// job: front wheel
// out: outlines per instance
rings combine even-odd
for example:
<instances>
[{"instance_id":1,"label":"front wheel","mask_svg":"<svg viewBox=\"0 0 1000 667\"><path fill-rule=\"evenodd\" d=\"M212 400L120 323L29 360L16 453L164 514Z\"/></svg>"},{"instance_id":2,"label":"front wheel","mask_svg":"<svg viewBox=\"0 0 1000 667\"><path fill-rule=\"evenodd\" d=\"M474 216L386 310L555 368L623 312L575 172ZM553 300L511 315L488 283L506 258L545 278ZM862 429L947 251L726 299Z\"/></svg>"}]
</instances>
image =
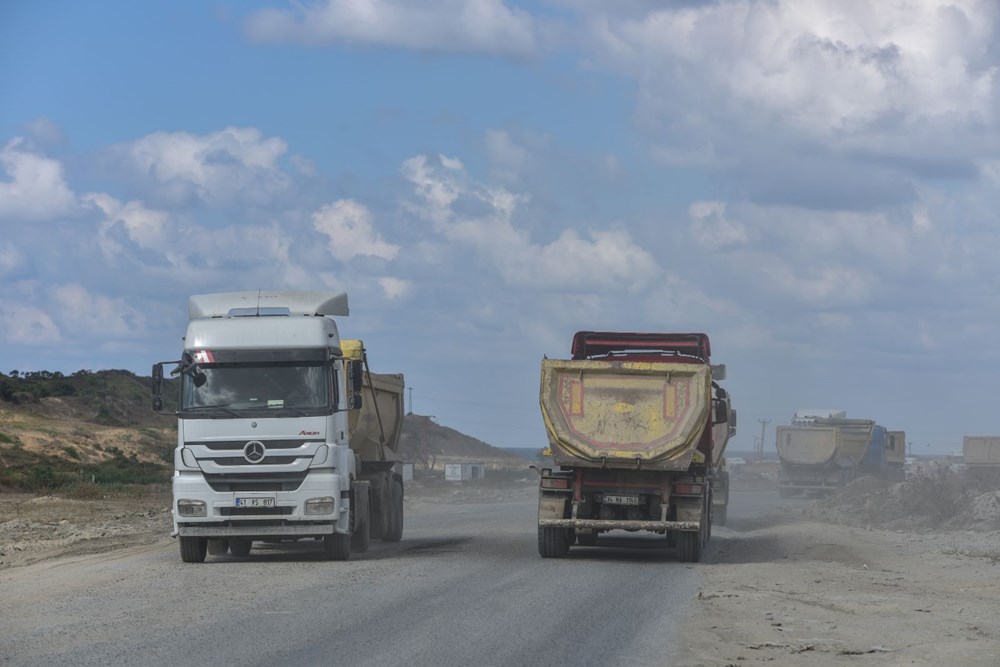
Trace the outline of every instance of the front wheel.
<instances>
[{"instance_id":1,"label":"front wheel","mask_svg":"<svg viewBox=\"0 0 1000 667\"><path fill-rule=\"evenodd\" d=\"M349 559L351 548L351 536L339 533L333 533L325 536L323 541L324 553L328 560L332 560L345 561Z\"/></svg>"},{"instance_id":2,"label":"front wheel","mask_svg":"<svg viewBox=\"0 0 1000 667\"><path fill-rule=\"evenodd\" d=\"M550 527L538 527L538 546L539 554L544 558L559 558L563 557L568 553L569 549L568 531L564 528Z\"/></svg>"},{"instance_id":3,"label":"front wheel","mask_svg":"<svg viewBox=\"0 0 1000 667\"><path fill-rule=\"evenodd\" d=\"M208 538L185 536L180 536L179 541L180 553L183 562L192 563L200 563L204 562L207 554Z\"/></svg>"},{"instance_id":4,"label":"front wheel","mask_svg":"<svg viewBox=\"0 0 1000 667\"><path fill-rule=\"evenodd\" d=\"M242 557L246 557L250 554L252 547L252 542L248 539L231 539L229 542L229 551L233 556Z\"/></svg>"}]
</instances>

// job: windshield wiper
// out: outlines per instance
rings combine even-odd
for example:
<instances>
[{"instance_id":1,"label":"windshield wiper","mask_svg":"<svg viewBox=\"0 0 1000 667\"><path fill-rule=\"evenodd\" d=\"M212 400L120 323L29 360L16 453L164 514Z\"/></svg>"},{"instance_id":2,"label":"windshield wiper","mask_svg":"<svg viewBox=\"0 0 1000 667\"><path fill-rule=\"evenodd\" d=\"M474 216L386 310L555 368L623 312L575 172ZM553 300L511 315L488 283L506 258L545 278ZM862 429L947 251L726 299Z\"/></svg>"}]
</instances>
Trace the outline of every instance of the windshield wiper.
<instances>
[{"instance_id":1,"label":"windshield wiper","mask_svg":"<svg viewBox=\"0 0 1000 667\"><path fill-rule=\"evenodd\" d=\"M229 407L230 404L219 404L215 405L209 405L189 406L183 410L192 412L197 411L218 410L222 410L236 417L241 417L244 415Z\"/></svg>"}]
</instances>

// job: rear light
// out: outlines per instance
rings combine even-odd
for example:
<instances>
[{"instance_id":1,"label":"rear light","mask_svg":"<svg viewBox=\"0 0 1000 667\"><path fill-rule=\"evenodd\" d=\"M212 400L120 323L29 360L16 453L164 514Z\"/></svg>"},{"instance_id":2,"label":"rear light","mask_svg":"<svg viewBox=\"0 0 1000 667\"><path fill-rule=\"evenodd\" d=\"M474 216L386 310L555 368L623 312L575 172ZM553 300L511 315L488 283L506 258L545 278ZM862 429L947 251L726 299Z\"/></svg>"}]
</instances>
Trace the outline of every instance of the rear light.
<instances>
[{"instance_id":1,"label":"rear light","mask_svg":"<svg viewBox=\"0 0 1000 667\"><path fill-rule=\"evenodd\" d=\"M688 484L673 484L673 491L675 495L695 495L699 496L704 494L704 485L700 484Z\"/></svg>"},{"instance_id":2,"label":"rear light","mask_svg":"<svg viewBox=\"0 0 1000 667\"><path fill-rule=\"evenodd\" d=\"M540 487L544 489L569 489L569 480L564 478L542 477L540 483Z\"/></svg>"}]
</instances>

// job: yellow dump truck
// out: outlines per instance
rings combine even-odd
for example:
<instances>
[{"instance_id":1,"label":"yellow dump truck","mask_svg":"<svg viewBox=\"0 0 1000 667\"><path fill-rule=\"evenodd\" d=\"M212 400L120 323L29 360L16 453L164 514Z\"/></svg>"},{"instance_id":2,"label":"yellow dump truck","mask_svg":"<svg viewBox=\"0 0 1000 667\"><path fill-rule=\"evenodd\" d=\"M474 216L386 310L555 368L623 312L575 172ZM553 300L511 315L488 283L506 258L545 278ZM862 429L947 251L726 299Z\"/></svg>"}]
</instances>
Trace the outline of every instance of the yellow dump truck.
<instances>
[{"instance_id":1,"label":"yellow dump truck","mask_svg":"<svg viewBox=\"0 0 1000 667\"><path fill-rule=\"evenodd\" d=\"M859 476L866 474L895 479L902 474L901 460L894 451L890 458L887 446L887 430L870 419L849 419L845 417L817 418L807 423L788 426L778 426L776 430L776 448L781 464L778 480L779 494L784 497L800 493L823 495L833 492Z\"/></svg>"},{"instance_id":2,"label":"yellow dump truck","mask_svg":"<svg viewBox=\"0 0 1000 667\"><path fill-rule=\"evenodd\" d=\"M400 541L403 530L403 489L402 476L396 465L399 461L396 454L402 428L404 412L404 377L400 374L378 374L369 372L363 341L341 339L341 347L346 363L353 362L363 365L365 370L362 376L360 408L348 412L348 426L350 447L360 458L359 478L370 482L371 494L370 500L371 536L387 541Z\"/></svg>"},{"instance_id":3,"label":"yellow dump truck","mask_svg":"<svg viewBox=\"0 0 1000 667\"><path fill-rule=\"evenodd\" d=\"M543 359L541 370L540 406L556 468L541 469L538 517L538 549L542 558L563 557L575 542L585 546L598 545L598 534L611 530L648 531L661 534L676 544L681 561L698 562L709 535L713 511L713 487L720 488L724 449L736 426L728 394L717 382L724 380L725 366L711 366L709 338L706 334L582 332L574 335L570 360Z\"/></svg>"}]
</instances>

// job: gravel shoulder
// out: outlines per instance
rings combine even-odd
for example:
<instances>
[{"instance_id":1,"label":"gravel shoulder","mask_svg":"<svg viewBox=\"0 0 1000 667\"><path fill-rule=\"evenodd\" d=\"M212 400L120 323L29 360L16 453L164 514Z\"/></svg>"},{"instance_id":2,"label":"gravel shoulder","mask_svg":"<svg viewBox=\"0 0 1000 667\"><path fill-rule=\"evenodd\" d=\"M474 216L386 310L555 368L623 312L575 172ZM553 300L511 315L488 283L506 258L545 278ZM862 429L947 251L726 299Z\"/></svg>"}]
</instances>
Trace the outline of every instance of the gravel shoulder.
<instances>
[{"instance_id":1,"label":"gravel shoulder","mask_svg":"<svg viewBox=\"0 0 1000 667\"><path fill-rule=\"evenodd\" d=\"M1000 664L1000 618L996 614L996 601L1000 592L996 565L1000 558L1000 534L995 531L915 532L854 527L804 519L800 514L811 514L785 506L757 519L738 522L714 532L712 553L703 569L703 585L682 628L683 646L676 664L684 667L757 664L807 666L857 664L994 666Z\"/></svg>"}]
</instances>

